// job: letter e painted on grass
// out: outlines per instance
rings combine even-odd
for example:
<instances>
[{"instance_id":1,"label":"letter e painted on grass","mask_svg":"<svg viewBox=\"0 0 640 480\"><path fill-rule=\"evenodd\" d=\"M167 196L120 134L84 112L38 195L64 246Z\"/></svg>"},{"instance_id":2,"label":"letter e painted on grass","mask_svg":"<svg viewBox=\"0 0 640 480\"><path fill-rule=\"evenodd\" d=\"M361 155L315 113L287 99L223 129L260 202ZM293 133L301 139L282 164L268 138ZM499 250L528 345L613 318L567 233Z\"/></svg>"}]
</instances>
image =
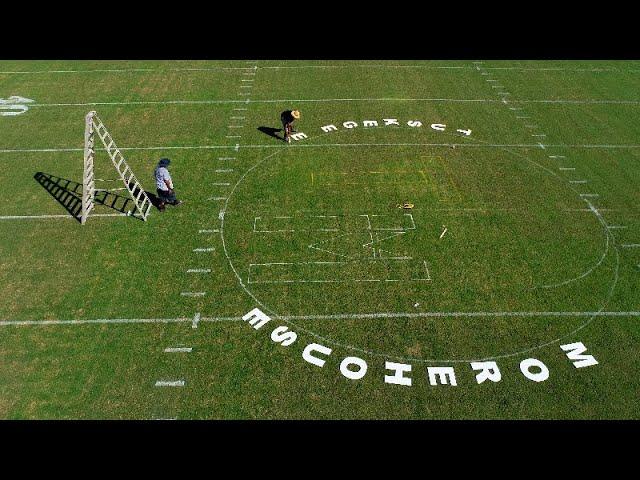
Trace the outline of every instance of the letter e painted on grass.
<instances>
[{"instance_id":1,"label":"letter e painted on grass","mask_svg":"<svg viewBox=\"0 0 640 480\"><path fill-rule=\"evenodd\" d=\"M384 363L387 370L394 370L394 375L385 375L384 379L385 383L395 384L400 385L411 386L412 382L412 379L404 376L404 372L410 372L413 366L406 364L391 362L388 361Z\"/></svg>"},{"instance_id":2,"label":"letter e painted on grass","mask_svg":"<svg viewBox=\"0 0 640 480\"><path fill-rule=\"evenodd\" d=\"M471 129L464 130L462 129L457 129L457 132L464 134L466 136L470 136L471 132Z\"/></svg>"},{"instance_id":3,"label":"letter e painted on grass","mask_svg":"<svg viewBox=\"0 0 640 480\"><path fill-rule=\"evenodd\" d=\"M481 370L476 376L476 380L478 384L480 384L487 380L497 383L497 382L501 381L501 373L496 362L489 361L487 362L472 362L471 366L474 371Z\"/></svg>"},{"instance_id":4,"label":"letter e painted on grass","mask_svg":"<svg viewBox=\"0 0 640 480\"><path fill-rule=\"evenodd\" d=\"M452 367L427 367L428 374L430 385L436 385L439 383L445 385L449 384L453 386L457 386L454 368Z\"/></svg>"},{"instance_id":5,"label":"letter e painted on grass","mask_svg":"<svg viewBox=\"0 0 640 480\"><path fill-rule=\"evenodd\" d=\"M364 120L363 123L364 127L376 127L378 126L378 122L375 120Z\"/></svg>"},{"instance_id":6,"label":"letter e painted on grass","mask_svg":"<svg viewBox=\"0 0 640 480\"><path fill-rule=\"evenodd\" d=\"M545 364L539 360L532 358L523 360L520 364L520 369L524 376L529 379L535 382L543 382L549 378L549 371ZM540 371L536 373L530 371L532 367L540 369Z\"/></svg>"},{"instance_id":7,"label":"letter e painted on grass","mask_svg":"<svg viewBox=\"0 0 640 480\"><path fill-rule=\"evenodd\" d=\"M398 120L396 119L383 119L384 123L385 121L385 126L392 125L397 125L399 126Z\"/></svg>"},{"instance_id":8,"label":"letter e painted on grass","mask_svg":"<svg viewBox=\"0 0 640 480\"><path fill-rule=\"evenodd\" d=\"M323 132L327 133L331 131L337 131L337 127L336 126L331 124L331 125L322 126L321 128Z\"/></svg>"},{"instance_id":9,"label":"letter e painted on grass","mask_svg":"<svg viewBox=\"0 0 640 480\"><path fill-rule=\"evenodd\" d=\"M302 132L297 133L293 134L290 137L297 141L301 140L305 138L308 138L306 134Z\"/></svg>"},{"instance_id":10,"label":"letter e painted on grass","mask_svg":"<svg viewBox=\"0 0 640 480\"><path fill-rule=\"evenodd\" d=\"M357 357L347 357L340 363L340 370L343 375L344 376L349 379L356 380L360 379L364 377L367 371L367 364L364 360ZM348 368L350 364L357 366L357 371L354 371Z\"/></svg>"},{"instance_id":11,"label":"letter e painted on grass","mask_svg":"<svg viewBox=\"0 0 640 480\"><path fill-rule=\"evenodd\" d=\"M312 352L318 352L328 356L333 351L329 348L319 344L313 343L306 346L302 354L303 359L308 362L317 366L323 367L326 361L312 355Z\"/></svg>"},{"instance_id":12,"label":"letter e painted on grass","mask_svg":"<svg viewBox=\"0 0 640 480\"><path fill-rule=\"evenodd\" d=\"M585 345L581 342L576 343L561 345L560 347L563 351L568 352L567 357L574 362L573 363L576 368L581 368L589 366L596 365L599 363L592 355L582 355L586 350Z\"/></svg>"},{"instance_id":13,"label":"letter e painted on grass","mask_svg":"<svg viewBox=\"0 0 640 480\"><path fill-rule=\"evenodd\" d=\"M253 328L257 330L263 326L272 319L257 308L255 308L241 318L245 321L249 321L249 324L253 326Z\"/></svg>"},{"instance_id":14,"label":"letter e painted on grass","mask_svg":"<svg viewBox=\"0 0 640 480\"><path fill-rule=\"evenodd\" d=\"M343 125L344 127L349 129L357 127L359 125L354 121L347 121L343 123Z\"/></svg>"},{"instance_id":15,"label":"letter e painted on grass","mask_svg":"<svg viewBox=\"0 0 640 480\"><path fill-rule=\"evenodd\" d=\"M288 346L292 344L296 341L297 337L297 333L288 330L288 326L279 326L272 331L271 335L271 339L276 343L280 343L284 346Z\"/></svg>"}]
</instances>

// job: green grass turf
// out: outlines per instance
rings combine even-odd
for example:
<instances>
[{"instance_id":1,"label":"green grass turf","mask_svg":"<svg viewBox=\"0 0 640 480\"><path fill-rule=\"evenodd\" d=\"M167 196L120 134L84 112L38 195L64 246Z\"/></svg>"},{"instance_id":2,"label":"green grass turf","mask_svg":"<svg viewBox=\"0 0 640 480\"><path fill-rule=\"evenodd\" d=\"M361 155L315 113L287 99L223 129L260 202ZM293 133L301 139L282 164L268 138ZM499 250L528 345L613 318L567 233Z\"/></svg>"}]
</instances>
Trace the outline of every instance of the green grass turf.
<instances>
[{"instance_id":1,"label":"green grass turf","mask_svg":"<svg viewBox=\"0 0 640 480\"><path fill-rule=\"evenodd\" d=\"M240 60L160 62L0 62L0 99L16 94L36 101L24 115L0 118L0 166L4 174L5 196L0 216L63 215L67 218L0 219L0 321L128 319L182 319L172 323L0 325L0 418L376 418L502 418L638 418L638 314L603 316L519 316L516 312L639 312L640 249L623 246L640 243L638 110L640 62L486 61L478 69L472 61L259 61L257 70ZM37 179L82 181L83 115L96 108L147 191L155 189L150 173L161 156L172 158L171 171L183 206L153 213L147 222L123 217L93 217L82 227ZM258 129L279 127L279 113L288 107L303 111L296 128L309 136L288 146ZM469 361L495 358L503 374L502 382L477 384ZM582 341L600 364L577 370L558 346ZM412 364L412 387L384 384L385 360ZM520 374L519 363L536 357L549 367L550 379L536 384ZM303 361L301 351L313 341L333 349L322 369ZM350 355L366 360L369 372L359 381L340 375L340 362ZM453 366L459 386L429 385L426 367ZM239 318L256 306L276 317L258 332ZM277 325L288 325L299 337L288 347L273 343L269 334ZM97 178L116 178L105 152L98 150ZM400 119L400 125L364 129L362 120ZM185 387L155 387L156 380L185 380ZM192 353L164 353L165 347L192 346ZM423 316L436 312L467 312L475 316ZM410 212L394 207L405 200L416 204ZM322 133L321 125L337 124L339 132ZM340 125L349 119L361 125L349 131ZM94 213L114 213L108 206L98 204ZM197 312L205 319L194 329L191 320ZM445 133L429 128L432 123L447 124ZM210 274L186 273L192 268L212 269ZM206 292L204 297L185 297L180 292ZM456 133L457 128L473 130L469 138ZM421 128L408 127L409 119L424 122ZM392 313L391 318L353 316ZM627 227L607 230L603 224Z\"/></svg>"}]
</instances>

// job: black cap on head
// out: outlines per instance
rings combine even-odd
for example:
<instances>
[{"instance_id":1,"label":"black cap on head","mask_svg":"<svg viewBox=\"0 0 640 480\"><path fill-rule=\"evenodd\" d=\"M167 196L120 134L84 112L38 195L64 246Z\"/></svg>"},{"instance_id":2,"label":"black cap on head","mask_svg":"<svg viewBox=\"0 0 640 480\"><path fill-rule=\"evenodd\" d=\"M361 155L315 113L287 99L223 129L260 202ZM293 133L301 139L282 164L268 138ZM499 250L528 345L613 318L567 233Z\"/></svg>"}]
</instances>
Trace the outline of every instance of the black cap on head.
<instances>
[{"instance_id":1,"label":"black cap on head","mask_svg":"<svg viewBox=\"0 0 640 480\"><path fill-rule=\"evenodd\" d=\"M166 158L162 158L161 160L160 158L159 165L162 166L168 166L170 163L170 159Z\"/></svg>"}]
</instances>

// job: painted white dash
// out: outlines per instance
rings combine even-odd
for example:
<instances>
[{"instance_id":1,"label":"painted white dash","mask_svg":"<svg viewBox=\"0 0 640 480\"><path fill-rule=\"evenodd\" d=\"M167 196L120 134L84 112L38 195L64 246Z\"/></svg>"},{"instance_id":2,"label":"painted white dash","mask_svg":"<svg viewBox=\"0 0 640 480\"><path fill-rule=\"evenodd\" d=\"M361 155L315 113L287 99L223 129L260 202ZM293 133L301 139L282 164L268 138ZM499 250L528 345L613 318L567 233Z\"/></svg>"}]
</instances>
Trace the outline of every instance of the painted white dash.
<instances>
[{"instance_id":1,"label":"painted white dash","mask_svg":"<svg viewBox=\"0 0 640 480\"><path fill-rule=\"evenodd\" d=\"M530 136L537 137L546 137L546 134L533 134Z\"/></svg>"},{"instance_id":2,"label":"painted white dash","mask_svg":"<svg viewBox=\"0 0 640 480\"><path fill-rule=\"evenodd\" d=\"M218 201L225 200L228 198L226 197L211 197L206 200L209 200Z\"/></svg>"},{"instance_id":3,"label":"painted white dash","mask_svg":"<svg viewBox=\"0 0 640 480\"><path fill-rule=\"evenodd\" d=\"M550 155L549 158L560 159L566 158L565 156L561 155Z\"/></svg>"},{"instance_id":4,"label":"painted white dash","mask_svg":"<svg viewBox=\"0 0 640 480\"><path fill-rule=\"evenodd\" d=\"M619 225L608 225L607 228L610 229L623 229L627 228L627 226Z\"/></svg>"},{"instance_id":5,"label":"painted white dash","mask_svg":"<svg viewBox=\"0 0 640 480\"><path fill-rule=\"evenodd\" d=\"M185 385L185 381L183 380L167 381L163 380L159 380L155 382L155 386L158 387L182 387Z\"/></svg>"},{"instance_id":6,"label":"painted white dash","mask_svg":"<svg viewBox=\"0 0 640 480\"><path fill-rule=\"evenodd\" d=\"M204 230L199 230L199 233L219 233L219 229L202 229Z\"/></svg>"},{"instance_id":7,"label":"painted white dash","mask_svg":"<svg viewBox=\"0 0 640 480\"><path fill-rule=\"evenodd\" d=\"M192 352L192 347L168 347L164 349L165 354L166 353L188 353Z\"/></svg>"},{"instance_id":8,"label":"painted white dash","mask_svg":"<svg viewBox=\"0 0 640 480\"><path fill-rule=\"evenodd\" d=\"M510 110L518 111L519 110L523 110L523 108L521 107L509 107Z\"/></svg>"},{"instance_id":9,"label":"painted white dash","mask_svg":"<svg viewBox=\"0 0 640 480\"><path fill-rule=\"evenodd\" d=\"M244 116L232 116L229 118L233 119L237 119L239 120L247 118Z\"/></svg>"},{"instance_id":10,"label":"painted white dash","mask_svg":"<svg viewBox=\"0 0 640 480\"><path fill-rule=\"evenodd\" d=\"M218 186L228 186L231 184L227 182L217 182L219 183L214 183L211 185Z\"/></svg>"},{"instance_id":11,"label":"painted white dash","mask_svg":"<svg viewBox=\"0 0 640 480\"><path fill-rule=\"evenodd\" d=\"M243 125L228 125L228 128L245 128L245 126Z\"/></svg>"},{"instance_id":12,"label":"painted white dash","mask_svg":"<svg viewBox=\"0 0 640 480\"><path fill-rule=\"evenodd\" d=\"M621 246L624 248L636 248L640 247L640 244L622 244Z\"/></svg>"},{"instance_id":13,"label":"painted white dash","mask_svg":"<svg viewBox=\"0 0 640 480\"><path fill-rule=\"evenodd\" d=\"M201 247L193 249L193 252L209 252L214 251L214 247Z\"/></svg>"},{"instance_id":14,"label":"painted white dash","mask_svg":"<svg viewBox=\"0 0 640 480\"><path fill-rule=\"evenodd\" d=\"M192 321L192 329L196 329L201 318L201 316L200 312L197 312L194 316L194 317Z\"/></svg>"},{"instance_id":15,"label":"painted white dash","mask_svg":"<svg viewBox=\"0 0 640 480\"><path fill-rule=\"evenodd\" d=\"M211 269L193 268L187 270L187 273L210 273L211 271Z\"/></svg>"},{"instance_id":16,"label":"painted white dash","mask_svg":"<svg viewBox=\"0 0 640 480\"><path fill-rule=\"evenodd\" d=\"M235 108L232 110L237 111L246 111L247 109L248 108L240 107L239 108Z\"/></svg>"},{"instance_id":17,"label":"painted white dash","mask_svg":"<svg viewBox=\"0 0 640 480\"><path fill-rule=\"evenodd\" d=\"M588 183L587 180L570 180L569 183L578 184L584 184Z\"/></svg>"},{"instance_id":18,"label":"painted white dash","mask_svg":"<svg viewBox=\"0 0 640 480\"><path fill-rule=\"evenodd\" d=\"M241 135L227 135L226 138L241 138Z\"/></svg>"},{"instance_id":19,"label":"painted white dash","mask_svg":"<svg viewBox=\"0 0 640 480\"><path fill-rule=\"evenodd\" d=\"M559 170L568 171L574 171L575 169L575 167L559 167Z\"/></svg>"},{"instance_id":20,"label":"painted white dash","mask_svg":"<svg viewBox=\"0 0 640 480\"><path fill-rule=\"evenodd\" d=\"M181 292L181 296L194 297L198 297L205 296L206 292Z\"/></svg>"},{"instance_id":21,"label":"painted white dash","mask_svg":"<svg viewBox=\"0 0 640 480\"><path fill-rule=\"evenodd\" d=\"M530 118L530 116L516 116L517 119L526 119Z\"/></svg>"},{"instance_id":22,"label":"painted white dash","mask_svg":"<svg viewBox=\"0 0 640 480\"><path fill-rule=\"evenodd\" d=\"M218 157L218 160L234 160L237 158L235 157Z\"/></svg>"},{"instance_id":23,"label":"painted white dash","mask_svg":"<svg viewBox=\"0 0 640 480\"><path fill-rule=\"evenodd\" d=\"M590 193L592 194L586 193L580 194L581 197L599 197L599 194Z\"/></svg>"}]
</instances>

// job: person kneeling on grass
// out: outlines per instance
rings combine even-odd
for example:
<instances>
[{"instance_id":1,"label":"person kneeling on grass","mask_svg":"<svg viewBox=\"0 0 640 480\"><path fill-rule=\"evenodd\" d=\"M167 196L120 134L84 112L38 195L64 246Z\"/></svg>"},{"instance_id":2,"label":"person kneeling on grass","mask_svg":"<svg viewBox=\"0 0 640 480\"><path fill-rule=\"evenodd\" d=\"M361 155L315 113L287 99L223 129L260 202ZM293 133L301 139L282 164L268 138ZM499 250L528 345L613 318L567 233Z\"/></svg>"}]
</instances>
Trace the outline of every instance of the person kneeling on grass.
<instances>
[{"instance_id":1,"label":"person kneeling on grass","mask_svg":"<svg viewBox=\"0 0 640 480\"><path fill-rule=\"evenodd\" d=\"M156 183L158 197L160 201L158 207L162 213L165 209L165 204L168 203L175 206L180 205L183 201L177 200L171 177L167 168L170 163L169 158L161 158L154 172Z\"/></svg>"},{"instance_id":2,"label":"person kneeling on grass","mask_svg":"<svg viewBox=\"0 0 640 480\"><path fill-rule=\"evenodd\" d=\"M290 138L290 134L295 132L292 127L293 121L300 118L300 112L297 110L287 110L281 113L281 120L283 125L284 131L284 141L288 143L292 140Z\"/></svg>"}]
</instances>

